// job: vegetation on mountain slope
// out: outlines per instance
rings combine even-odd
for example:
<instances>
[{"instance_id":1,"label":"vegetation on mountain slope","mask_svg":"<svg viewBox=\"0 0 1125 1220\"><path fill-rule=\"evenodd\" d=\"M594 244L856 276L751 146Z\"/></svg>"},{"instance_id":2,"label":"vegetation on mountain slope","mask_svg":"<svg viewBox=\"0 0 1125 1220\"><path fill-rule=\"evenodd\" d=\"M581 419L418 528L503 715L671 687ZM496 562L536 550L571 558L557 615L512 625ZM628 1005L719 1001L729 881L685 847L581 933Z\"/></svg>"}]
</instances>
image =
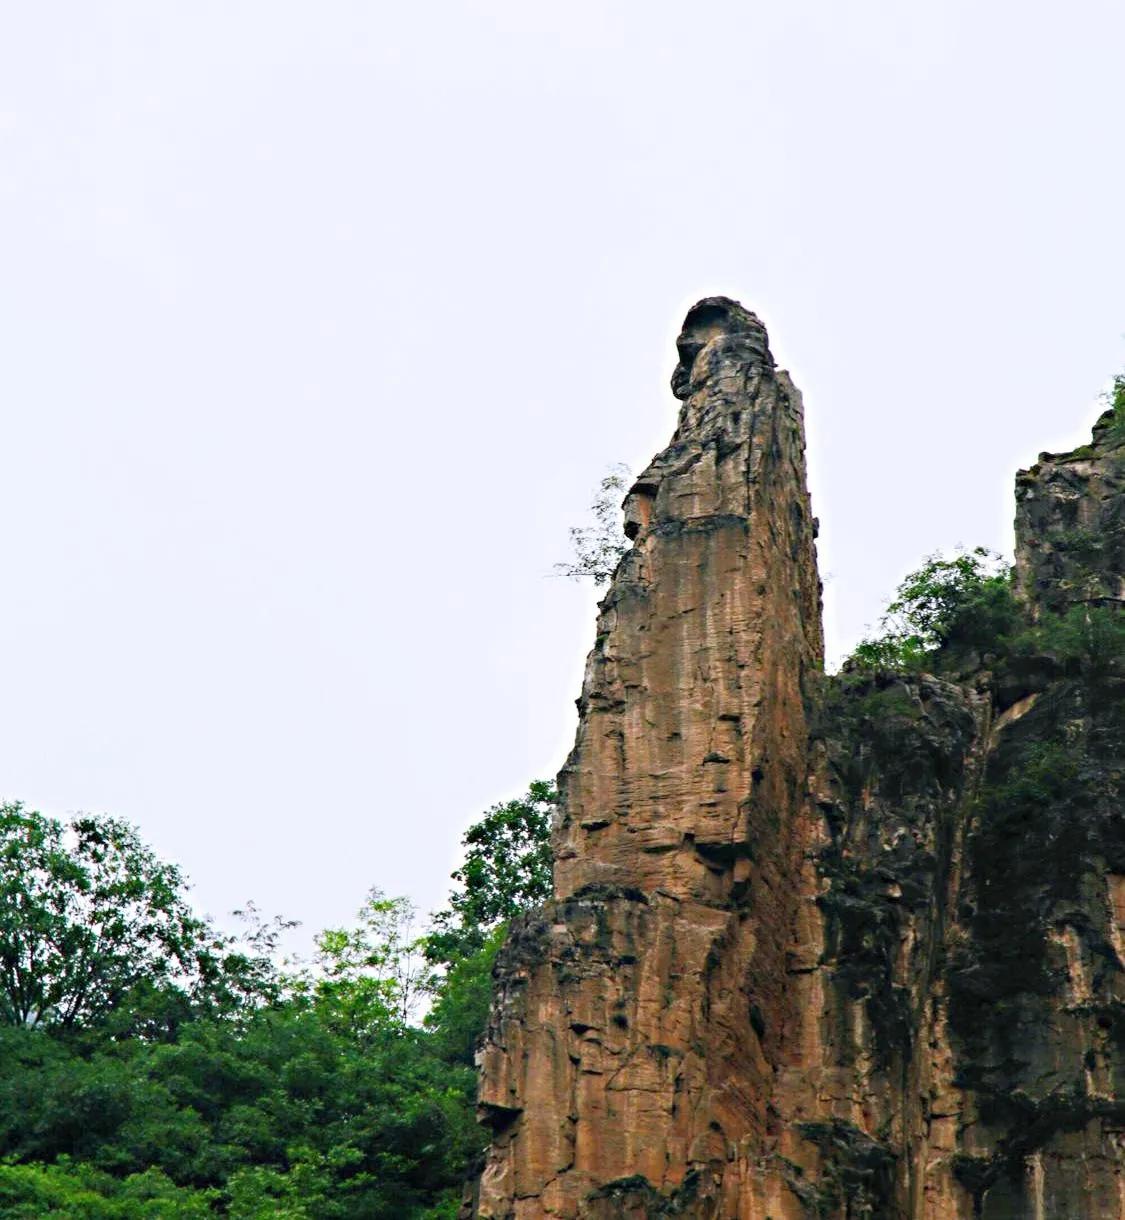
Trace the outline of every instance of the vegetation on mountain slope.
<instances>
[{"instance_id":1,"label":"vegetation on mountain slope","mask_svg":"<svg viewBox=\"0 0 1125 1220\"><path fill-rule=\"evenodd\" d=\"M551 872L546 836L553 789L536 782L526 798L495 807L464 836L468 852L446 910L435 919L432 937L418 932L409 902L372 892L351 926L321 932L313 964L277 965L278 925L258 925L240 942L191 915L182 874L156 859L131 828L114 819L84 817L67 826L10 804L0 814L0 1216L121 1220L222 1215L241 1218L434 1220L454 1216L465 1172L483 1144L474 1116L473 1046L486 1017L491 963L507 920L545 895Z\"/></svg>"}]
</instances>

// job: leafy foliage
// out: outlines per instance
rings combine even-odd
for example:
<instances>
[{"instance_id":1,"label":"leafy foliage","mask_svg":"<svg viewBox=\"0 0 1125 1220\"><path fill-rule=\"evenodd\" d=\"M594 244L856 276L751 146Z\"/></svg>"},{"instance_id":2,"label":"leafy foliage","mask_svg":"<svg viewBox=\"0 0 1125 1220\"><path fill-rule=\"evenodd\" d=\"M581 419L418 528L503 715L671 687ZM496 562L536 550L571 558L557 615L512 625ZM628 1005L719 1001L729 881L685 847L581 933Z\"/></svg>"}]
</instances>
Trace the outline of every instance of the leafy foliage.
<instances>
[{"instance_id":1,"label":"leafy foliage","mask_svg":"<svg viewBox=\"0 0 1125 1220\"><path fill-rule=\"evenodd\" d=\"M994 648L1017 622L1017 612L1011 589L1011 568L987 549L978 547L949 558L931 554L922 566L904 578L881 620L882 633L861 643L849 659L852 668L917 670L945 657L964 655L968 650Z\"/></svg>"},{"instance_id":2,"label":"leafy foliage","mask_svg":"<svg viewBox=\"0 0 1125 1220\"><path fill-rule=\"evenodd\" d=\"M315 1000L298 999L258 1012L243 1026L200 1019L185 1028L176 1043L106 1045L88 1056L40 1030L6 1030L0 1067L0 1104L5 1120L0 1147L7 1156L48 1165L65 1155L100 1173L125 1178L154 1168L178 1187L198 1190L236 1215L289 1214L313 1217L412 1217L458 1188L466 1164L481 1144L471 1110L474 1079L469 1068L450 1065L432 1050L428 1034L405 1027L368 1028L357 1039L350 1024L354 1006L334 991Z\"/></svg>"},{"instance_id":3,"label":"leafy foliage","mask_svg":"<svg viewBox=\"0 0 1125 1220\"><path fill-rule=\"evenodd\" d=\"M534 783L525 798L496 806L465 834L466 858L433 938L422 936L412 904L372 889L352 924L320 933L314 962L284 971L275 963L286 920L264 921L251 904L241 913L247 929L241 937L225 937L191 913L180 871L157 860L128 824L112 819L76 819L68 827L13 804L0 810L0 1153L0 1216L119 1220L223 1215L244 1220L453 1220L466 1167L480 1154L484 1137L474 1118L473 1048L486 1020L493 962L509 920L550 893L550 859L547 835L555 794L549 783Z\"/></svg>"},{"instance_id":4,"label":"leafy foliage","mask_svg":"<svg viewBox=\"0 0 1125 1220\"><path fill-rule=\"evenodd\" d=\"M1042 656L1050 658L1065 675L1083 677L1096 681L1104 677L1125 661L1125 618L1118 607L1081 603L1069 607L1063 614L1047 614L1037 623L1012 636L1009 646L1014 656Z\"/></svg>"},{"instance_id":5,"label":"leafy foliage","mask_svg":"<svg viewBox=\"0 0 1125 1220\"><path fill-rule=\"evenodd\" d=\"M406 1027L418 1014L422 1002L433 989L435 980L423 954L425 940L416 932L416 910L406 898L388 898L375 887L357 913L354 927L327 929L317 936L317 972L305 972L296 983L299 994L309 997L355 1038L363 1039L374 1032L397 1025Z\"/></svg>"},{"instance_id":6,"label":"leafy foliage","mask_svg":"<svg viewBox=\"0 0 1125 1220\"><path fill-rule=\"evenodd\" d=\"M124 1006L146 1019L175 999L182 1001L208 977L217 984L238 963L224 963L220 955L225 947L206 923L193 916L184 894L184 881L177 867L159 861L126 822L106 817L75 816L68 826L16 804L0 805L0 1022L11 1025L56 1025L68 1028L96 1023Z\"/></svg>"},{"instance_id":7,"label":"leafy foliage","mask_svg":"<svg viewBox=\"0 0 1125 1220\"><path fill-rule=\"evenodd\" d=\"M1049 876L1054 887L1072 892L1077 880L1073 873L1083 859L1088 797L1081 779L1081 755L1073 743L1033 742L1024 748L1017 761L1000 778L990 776L977 799L968 847L981 900L971 917L975 952L981 959L972 973L965 972L964 952L955 960L953 1017L964 1026L972 1026L971 1003L974 992L984 990L990 1004L1020 991L1042 991L1050 985L1045 959L1041 914L1043 878Z\"/></svg>"},{"instance_id":8,"label":"leafy foliage","mask_svg":"<svg viewBox=\"0 0 1125 1220\"><path fill-rule=\"evenodd\" d=\"M43 1220L47 1218L82 1218L86 1220L184 1220L212 1216L213 1192L178 1187L158 1170L148 1170L121 1180L83 1165L71 1164L68 1158L61 1158L59 1162L49 1165L0 1164L0 1214L13 1220Z\"/></svg>"},{"instance_id":9,"label":"leafy foliage","mask_svg":"<svg viewBox=\"0 0 1125 1220\"><path fill-rule=\"evenodd\" d=\"M590 579L599 586L609 581L622 557L629 548L622 534L620 511L621 502L629 487L630 475L627 466L618 464L613 466L601 481L590 510L594 523L588 526L572 527L570 533L574 554L572 561L555 565L557 573L576 579Z\"/></svg>"},{"instance_id":10,"label":"leafy foliage","mask_svg":"<svg viewBox=\"0 0 1125 1220\"><path fill-rule=\"evenodd\" d=\"M435 992L434 1002L425 1019L426 1026L433 1034L441 1055L451 1062L473 1066L476 1044L486 1024L492 991L491 976L494 962L508 930L505 923L491 932L479 949L450 964Z\"/></svg>"},{"instance_id":11,"label":"leafy foliage","mask_svg":"<svg viewBox=\"0 0 1125 1220\"><path fill-rule=\"evenodd\" d=\"M1110 389L1105 398L1109 407L1115 413L1109 427L1115 439L1125 439L1125 373L1115 375Z\"/></svg>"},{"instance_id":12,"label":"leafy foliage","mask_svg":"<svg viewBox=\"0 0 1125 1220\"><path fill-rule=\"evenodd\" d=\"M545 901L551 895L552 859L549 838L550 821L558 796L551 783L534 780L525 796L493 807L464 835L463 844L467 850L464 865L451 876L456 885L448 908L434 916L434 930L427 939L426 952L432 962L455 963L481 950L492 933L512 917Z\"/></svg>"}]
</instances>

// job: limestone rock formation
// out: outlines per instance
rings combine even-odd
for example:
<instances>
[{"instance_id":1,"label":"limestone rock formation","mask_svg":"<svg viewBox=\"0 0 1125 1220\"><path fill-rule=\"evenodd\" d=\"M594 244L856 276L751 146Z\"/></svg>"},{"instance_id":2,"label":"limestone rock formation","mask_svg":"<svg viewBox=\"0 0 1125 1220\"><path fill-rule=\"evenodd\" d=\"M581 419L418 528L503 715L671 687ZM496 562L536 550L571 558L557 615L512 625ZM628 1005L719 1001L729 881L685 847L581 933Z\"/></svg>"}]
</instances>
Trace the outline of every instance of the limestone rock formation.
<instances>
[{"instance_id":1,"label":"limestone rock formation","mask_svg":"<svg viewBox=\"0 0 1125 1220\"><path fill-rule=\"evenodd\" d=\"M1125 1101L1116 1082L1125 1067L1125 810L1121 809L1125 678L1112 648L1078 662L1033 649L1016 657L988 654L944 675L874 672L824 677L814 533L805 479L802 399L772 358L762 323L734 301L710 297L687 314L672 389L683 402L675 436L637 481L625 503L625 530L633 541L603 602L583 687L577 743L560 777L554 901L515 925L497 964L494 1006L481 1054L480 1112L492 1142L465 1213L498 1220L680 1216L730 1220L1125 1217ZM1122 428L1107 416L1086 448L1019 475L1017 587L1026 621L1057 619L1070 606L1113 607L1122 599Z\"/></svg>"}]
</instances>

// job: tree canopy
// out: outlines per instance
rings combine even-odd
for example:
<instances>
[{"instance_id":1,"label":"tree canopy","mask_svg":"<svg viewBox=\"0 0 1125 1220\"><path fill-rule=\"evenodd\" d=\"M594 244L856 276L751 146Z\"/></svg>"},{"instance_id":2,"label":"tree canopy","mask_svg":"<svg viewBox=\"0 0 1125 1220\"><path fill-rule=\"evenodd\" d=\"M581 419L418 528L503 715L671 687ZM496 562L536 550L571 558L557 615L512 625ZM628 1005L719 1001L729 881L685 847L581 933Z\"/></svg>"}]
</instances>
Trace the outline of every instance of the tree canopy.
<instances>
[{"instance_id":1,"label":"tree canopy","mask_svg":"<svg viewBox=\"0 0 1125 1220\"><path fill-rule=\"evenodd\" d=\"M179 869L156 859L130 826L118 819L78 816L67 825L13 803L0 806L0 1020L11 1026L54 1024L66 1027L96 1022L143 991L178 989L189 993L213 963L200 962L214 951L210 929L190 911Z\"/></svg>"},{"instance_id":2,"label":"tree canopy","mask_svg":"<svg viewBox=\"0 0 1125 1220\"><path fill-rule=\"evenodd\" d=\"M65 824L12 804L0 811L0 1216L120 1220L223 1215L244 1220L453 1220L467 1169L484 1145L474 1114L473 1048L487 1018L491 965L509 920L550 893L548 833L554 791L537 781L524 798L493 807L465 834L466 860L455 876L450 903L428 935L408 900L371 890L350 925L320 932L312 962L279 962L280 936L290 924L244 909L245 934L226 936L192 913L181 871L159 860L124 821L82 816Z\"/></svg>"}]
</instances>

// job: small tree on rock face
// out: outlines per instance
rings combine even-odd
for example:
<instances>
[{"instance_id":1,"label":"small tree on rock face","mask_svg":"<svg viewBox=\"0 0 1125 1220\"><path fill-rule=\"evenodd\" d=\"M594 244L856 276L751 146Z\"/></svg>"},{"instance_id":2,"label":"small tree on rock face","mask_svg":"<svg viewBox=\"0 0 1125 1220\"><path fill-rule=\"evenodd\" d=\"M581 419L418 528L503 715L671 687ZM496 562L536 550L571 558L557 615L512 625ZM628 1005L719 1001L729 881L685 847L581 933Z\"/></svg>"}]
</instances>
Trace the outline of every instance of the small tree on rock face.
<instances>
[{"instance_id":1,"label":"small tree on rock face","mask_svg":"<svg viewBox=\"0 0 1125 1220\"><path fill-rule=\"evenodd\" d=\"M1125 372L1115 376L1109 390L1103 397L1104 404L1114 412L1110 425L1112 435L1118 440L1125 439Z\"/></svg>"},{"instance_id":2,"label":"small tree on rock face","mask_svg":"<svg viewBox=\"0 0 1125 1220\"><path fill-rule=\"evenodd\" d=\"M555 564L558 573L575 579L591 578L598 587L610 581L622 557L629 548L622 532L620 505L630 483L629 469L622 464L615 464L601 481L591 508L594 525L570 528L570 535L575 557L571 562Z\"/></svg>"}]
</instances>

